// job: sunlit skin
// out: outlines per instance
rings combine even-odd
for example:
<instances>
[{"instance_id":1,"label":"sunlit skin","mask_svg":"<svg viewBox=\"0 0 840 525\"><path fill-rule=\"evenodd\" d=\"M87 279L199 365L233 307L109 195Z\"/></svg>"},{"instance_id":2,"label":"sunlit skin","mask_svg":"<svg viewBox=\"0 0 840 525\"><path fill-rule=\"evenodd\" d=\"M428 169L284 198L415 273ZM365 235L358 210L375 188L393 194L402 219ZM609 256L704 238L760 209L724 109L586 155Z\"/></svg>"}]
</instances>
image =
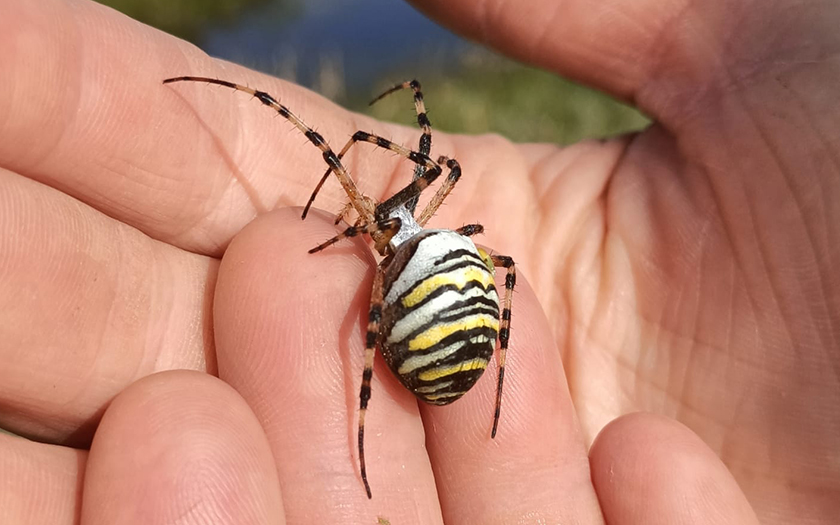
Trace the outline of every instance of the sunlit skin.
<instances>
[{"instance_id":1,"label":"sunlit skin","mask_svg":"<svg viewBox=\"0 0 840 525\"><path fill-rule=\"evenodd\" d=\"M359 478L354 437L366 315L375 259L364 239L346 240L312 256L306 251L338 233L331 219L345 203L338 181L329 179L305 223L299 213L325 168L321 155L299 132L245 95L205 85L162 86L163 78L192 73L235 81L270 92L338 148L359 128L414 146L420 131L358 116L292 84L209 58L194 47L86 0L3 0L0 19L0 426L35 440L0 435L0 524L315 523L469 524L474 523L744 524L833 523L840 514L840 276L840 6L837 2L622 0L515 1L427 0L416 5L465 35L634 103L658 123L639 134L571 146L517 145L497 136L462 137L435 131L432 153L459 159L464 175L430 227L485 226L479 244L516 258L518 279L498 436L491 441L496 363L467 395L449 407L418 406L377 358L367 419L366 453L374 499L368 500ZM376 200L389 196L408 182L412 167L395 156L360 144L344 159L359 187ZM434 82L423 86L434 126Z\"/></svg>"}]
</instances>

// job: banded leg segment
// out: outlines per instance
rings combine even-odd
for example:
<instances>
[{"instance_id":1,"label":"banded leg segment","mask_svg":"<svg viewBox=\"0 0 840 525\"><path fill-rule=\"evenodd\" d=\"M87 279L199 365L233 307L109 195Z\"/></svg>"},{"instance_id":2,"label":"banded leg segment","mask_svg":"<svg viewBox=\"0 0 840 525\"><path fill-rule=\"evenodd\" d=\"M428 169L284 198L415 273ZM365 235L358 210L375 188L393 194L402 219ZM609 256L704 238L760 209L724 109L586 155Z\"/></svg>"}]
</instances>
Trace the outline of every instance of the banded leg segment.
<instances>
[{"instance_id":1,"label":"banded leg segment","mask_svg":"<svg viewBox=\"0 0 840 525\"><path fill-rule=\"evenodd\" d=\"M385 91L368 104L372 105L391 94L401 90L411 88L414 93L414 101L418 125L422 132L418 146L418 152L428 156L430 152L432 139L431 132L431 124L427 115L420 83L416 79L398 84ZM310 197L303 211L302 218L305 219L312 204L329 176L330 170L329 168L322 176ZM420 179L427 169L426 165L416 164L412 180ZM351 138L337 155L341 160L346 153L357 141ZM414 216L418 199L416 197L404 204L409 211Z\"/></svg>"},{"instance_id":2,"label":"banded leg segment","mask_svg":"<svg viewBox=\"0 0 840 525\"><path fill-rule=\"evenodd\" d=\"M436 163L436 167L427 171L419 178L414 180L401 190L385 201L376 206L375 215L379 217L387 216L398 207L412 200L416 200L423 191L441 174L441 168ZM451 181L456 181L460 178L461 172L459 164L455 160L451 160L446 162L449 170L445 185L449 185ZM436 194L433 200L437 198L440 193L441 187Z\"/></svg>"},{"instance_id":3,"label":"banded leg segment","mask_svg":"<svg viewBox=\"0 0 840 525\"><path fill-rule=\"evenodd\" d=\"M417 196L435 180L442 172L441 166L426 155L409 149L382 137L362 131L357 130L339 154L344 155L356 142L364 142L372 144L380 148L386 149L406 158L418 165L424 166L427 170L420 178L414 181L388 199L377 206L375 213L377 220L387 217L389 213L412 198ZM441 157L450 171L447 179L447 183L442 186L438 193L447 188L446 193L451 190L451 186L460 178L460 166L455 160ZM444 195L437 199L442 202Z\"/></svg>"},{"instance_id":4,"label":"banded leg segment","mask_svg":"<svg viewBox=\"0 0 840 525\"><path fill-rule=\"evenodd\" d=\"M433 217L437 210L450 193L460 178L461 174L461 169L459 163L454 159L450 159L442 155L438 160L439 164L445 164L451 171L444 182L421 213L417 220L418 224L422 227L426 224L431 217Z\"/></svg>"},{"instance_id":5,"label":"banded leg segment","mask_svg":"<svg viewBox=\"0 0 840 525\"><path fill-rule=\"evenodd\" d=\"M361 476L368 498L372 499L372 493L367 478L364 448L364 437L365 419L368 402L371 396L371 383L376 347L379 342L379 329L381 321L383 304L384 261L378 265L373 285L366 338L364 361L364 368L360 392L360 402L358 436L358 447Z\"/></svg>"},{"instance_id":6,"label":"banded leg segment","mask_svg":"<svg viewBox=\"0 0 840 525\"><path fill-rule=\"evenodd\" d=\"M404 89L412 89L414 93L414 101L417 118L417 122L422 132L419 145L419 151L428 154L431 147L431 124L427 115L424 103L424 99L419 81L415 80L403 82L395 85L384 92L371 101L368 105L372 105L389 95Z\"/></svg>"},{"instance_id":7,"label":"banded leg segment","mask_svg":"<svg viewBox=\"0 0 840 525\"><path fill-rule=\"evenodd\" d=\"M321 150L324 159L330 167L330 171L334 171L354 207L366 223L376 222L370 211L364 207L359 191L338 157L331 149L322 136L311 128L268 93L260 91L238 84L214 78L193 76L181 76L165 79L162 83L167 84L177 82L201 82L218 85L249 94L265 105L272 108L281 116L289 121L303 133L310 142Z\"/></svg>"},{"instance_id":8,"label":"banded leg segment","mask_svg":"<svg viewBox=\"0 0 840 525\"><path fill-rule=\"evenodd\" d=\"M362 234L376 231L382 234L384 243L387 244L394 235L398 232L402 221L398 218L387 218L371 223L354 226L349 227L341 233L308 251L311 254L316 253L346 238L353 237Z\"/></svg>"},{"instance_id":9,"label":"banded leg segment","mask_svg":"<svg viewBox=\"0 0 840 525\"><path fill-rule=\"evenodd\" d=\"M496 403L491 437L495 438L499 421L505 368L506 354L508 347L510 334L511 314L513 293L516 281L515 263L511 257L499 255L491 255L491 260L496 267L503 267L507 269L505 284L506 291L504 300L499 333L500 350L499 355L499 370Z\"/></svg>"},{"instance_id":10,"label":"banded leg segment","mask_svg":"<svg viewBox=\"0 0 840 525\"><path fill-rule=\"evenodd\" d=\"M414 99L418 126L422 129L418 150L421 153L429 155L431 147L431 124L427 116L420 84L416 79L398 84L390 88L373 100L370 105L397 91L410 88L414 91ZM417 221L422 228L434 214L451 191L461 174L460 167L455 160L442 156L437 160L438 164L446 164L452 170L443 185L423 211ZM413 180L421 179L426 169L425 165L417 164L414 174ZM409 211L414 214L418 201L418 197L414 197L404 204ZM454 163L454 168L450 163Z\"/></svg>"},{"instance_id":11,"label":"banded leg segment","mask_svg":"<svg viewBox=\"0 0 840 525\"><path fill-rule=\"evenodd\" d=\"M421 192L433 182L442 172L441 164L445 164L449 172L444 182L421 213L417 221L422 228L434 214L451 192L461 175L461 166L456 160L442 156L435 162L423 153L410 150L387 139L358 130L338 154L340 160L353 145L359 142L365 142L394 152L427 169L420 177L414 180L407 186L377 206L375 214L377 218L385 217L399 206L418 198ZM304 219L316 195L331 170L325 173L309 200L303 214Z\"/></svg>"},{"instance_id":12,"label":"banded leg segment","mask_svg":"<svg viewBox=\"0 0 840 525\"><path fill-rule=\"evenodd\" d=\"M339 161L353 145L359 142L366 142L381 148L390 150L412 161L419 167L423 167L423 173L402 190L378 205L375 214L377 218L385 217L398 206L417 200L421 192L441 174L442 170L440 165L445 164L449 171L446 179L417 219L418 224L423 227L434 214L450 193L460 178L461 172L460 164L456 160L441 156L435 163L424 153L410 150L387 139L358 130L345 145L338 155ZM322 177L309 199L303 211L302 218L306 217L315 198L332 170L331 167ZM345 210L338 214L337 221L344 217Z\"/></svg>"},{"instance_id":13,"label":"banded leg segment","mask_svg":"<svg viewBox=\"0 0 840 525\"><path fill-rule=\"evenodd\" d=\"M384 217L397 206L403 204L413 196L417 195L439 176L442 171L441 166L424 153L412 150L379 136L362 131L356 131L337 155L338 163L353 145L359 142L369 143L381 148L389 150L428 170L418 179L411 182L421 185L420 189L408 197L400 196L396 205L389 205L386 213L380 213L379 209L384 203L377 208L376 217ZM332 164L318 183L304 209L302 218L305 218L315 198L333 169ZM390 203L396 199L399 193L384 202ZM460 168L458 168L458 178L460 175Z\"/></svg>"},{"instance_id":14,"label":"banded leg segment","mask_svg":"<svg viewBox=\"0 0 840 525\"><path fill-rule=\"evenodd\" d=\"M426 155L430 154L432 138L431 133L431 124L427 115L420 83L416 79L409 81L403 82L390 88L371 101L370 106L387 96L401 90L411 88L414 93L414 101L417 118L417 123L422 132L421 136L419 140L418 151ZM424 166L416 164L412 180L420 179L426 170ZM413 198L404 205L413 216L418 202L418 198Z\"/></svg>"},{"instance_id":15,"label":"banded leg segment","mask_svg":"<svg viewBox=\"0 0 840 525\"><path fill-rule=\"evenodd\" d=\"M317 184L306 204L303 210L301 219L305 219L315 199L332 172L332 168L330 166L325 172ZM356 142L351 138L340 151L337 156L340 161L347 152ZM346 214L346 207L338 216L336 223L340 222L341 218Z\"/></svg>"}]
</instances>

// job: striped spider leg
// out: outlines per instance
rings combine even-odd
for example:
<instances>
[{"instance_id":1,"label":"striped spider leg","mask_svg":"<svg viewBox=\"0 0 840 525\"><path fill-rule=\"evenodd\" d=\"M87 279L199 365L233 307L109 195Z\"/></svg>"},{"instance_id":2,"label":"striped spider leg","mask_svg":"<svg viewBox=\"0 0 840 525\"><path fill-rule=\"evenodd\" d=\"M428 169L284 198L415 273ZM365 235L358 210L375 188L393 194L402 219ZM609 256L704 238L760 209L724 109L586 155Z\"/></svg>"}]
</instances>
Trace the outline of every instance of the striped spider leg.
<instances>
[{"instance_id":1,"label":"striped spider leg","mask_svg":"<svg viewBox=\"0 0 840 525\"><path fill-rule=\"evenodd\" d=\"M422 132L418 147L418 152L425 155L430 155L432 137L431 132L431 124L427 115L420 83L416 79L396 84L373 99L368 105L372 105L389 95L400 90L411 88L414 93L414 100L417 122ZM328 168L322 176L312 193L301 215L305 219L312 204L329 176L332 169ZM348 203L337 215L334 223L338 224L352 208L352 204ZM338 158L342 159L347 152L357 141L351 138L339 152ZM418 163L415 167L414 175L412 180L417 180L425 173L426 166ZM418 201L416 197L405 204L406 209L413 215ZM420 223L422 227L425 221Z\"/></svg>"},{"instance_id":2,"label":"striped spider leg","mask_svg":"<svg viewBox=\"0 0 840 525\"><path fill-rule=\"evenodd\" d=\"M413 151L379 137L362 132L354 134L355 140L363 140L390 150L407 158L418 165L422 165L428 170L421 176L387 201L377 206L373 200L361 194L338 157L320 134L308 126L298 117L268 93L235 83L209 77L191 76L181 76L164 79L163 84L179 82L200 82L218 85L249 94L265 105L271 108L301 131L308 140L322 151L322 155L331 172L335 173L349 199L350 203L360 216L359 226L373 224L385 216L374 213L383 205L387 204L389 208L393 208L416 196L441 174L443 168L424 154ZM370 227L365 230L373 238L376 250L384 256L388 251L390 239L388 232L394 235L393 229L383 231ZM450 170L450 175L446 178L456 180L460 175L460 168L454 158L445 161Z\"/></svg>"},{"instance_id":3,"label":"striped spider leg","mask_svg":"<svg viewBox=\"0 0 840 525\"><path fill-rule=\"evenodd\" d=\"M387 96L395 92L406 89L412 89L417 123L422 132L419 140L418 149L421 153L430 154L432 140L431 129L431 123L427 115L420 83L415 79L400 83L393 86L372 100L369 105L372 105ZM415 168L412 181L421 177L425 171L425 167L418 164ZM405 208L413 214L418 203L416 198L406 203Z\"/></svg>"},{"instance_id":4,"label":"striped spider leg","mask_svg":"<svg viewBox=\"0 0 840 525\"><path fill-rule=\"evenodd\" d=\"M375 214L377 218L385 217L401 208L405 210L403 214L411 218L411 222L415 222L412 212L407 209L407 204L418 199L420 193L441 174L441 163L446 166L449 172L444 182L438 189L435 194L416 220L417 227L422 228L434 214L455 186L461 175L460 164L454 159L440 156L435 163L425 154L411 150L382 137L362 131L356 131L341 151L339 156L344 153L353 145L358 142L368 143L381 148L387 149L410 160L425 170L418 178L413 180L410 184L386 200L377 205ZM343 216L343 211L338 216L339 221ZM307 209L301 217L305 219ZM311 197L309 205L315 199Z\"/></svg>"},{"instance_id":5,"label":"striped spider leg","mask_svg":"<svg viewBox=\"0 0 840 525\"><path fill-rule=\"evenodd\" d=\"M456 230L423 228L424 224L437 210L460 177L460 167L456 160L440 157L436 163L427 154L431 139L421 137L420 151L413 151L380 137L357 131L339 155L335 154L324 139L270 95L235 83L204 77L185 76L167 79L164 83L190 81L216 84L247 93L291 122L320 150L330 172L335 173L359 218L353 226L309 251L315 253L345 238L367 233L373 240L376 249L384 258L376 269L369 311L360 399L358 443L360 471L367 495L371 497L364 455L364 421L370 394L375 351L378 346L389 367L405 387L426 403L441 405L452 403L469 390L483 373L495 349L496 339L500 342L499 373L492 437L496 434L499 417L506 353L509 341L512 295L515 284L514 262L510 257L490 254L475 245L469 237L484 231L482 225L470 224ZM366 142L408 158L418 166L414 180L387 200L379 203L359 192L339 158L356 142ZM448 176L416 221L411 203L442 173L442 163L449 169ZM506 292L501 315L494 281L495 267L507 268ZM409 82L408 87L414 88L418 119L422 126L422 94L418 98L419 84ZM402 83L385 94L402 89Z\"/></svg>"},{"instance_id":6,"label":"striped spider leg","mask_svg":"<svg viewBox=\"0 0 840 525\"><path fill-rule=\"evenodd\" d=\"M499 255L491 255L490 258L495 267L504 267L507 271L505 282L505 296L501 318L501 325L498 334L499 344L500 348L499 353L499 369L497 391L491 438L495 438L497 431L500 414L502 392L505 369L506 355L509 341L511 316L513 293L515 287L516 279L515 263L511 257Z\"/></svg>"}]
</instances>

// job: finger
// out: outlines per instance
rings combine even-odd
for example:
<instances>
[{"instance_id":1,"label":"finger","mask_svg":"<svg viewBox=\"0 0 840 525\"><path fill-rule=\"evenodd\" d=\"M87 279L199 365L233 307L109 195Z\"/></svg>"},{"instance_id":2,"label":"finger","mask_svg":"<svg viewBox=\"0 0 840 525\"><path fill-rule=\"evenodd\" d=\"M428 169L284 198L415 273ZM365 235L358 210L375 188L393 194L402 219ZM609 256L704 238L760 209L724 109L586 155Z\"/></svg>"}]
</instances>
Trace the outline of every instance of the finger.
<instances>
[{"instance_id":1,"label":"finger","mask_svg":"<svg viewBox=\"0 0 840 525\"><path fill-rule=\"evenodd\" d=\"M184 371L173 371L153 375L138 381L117 397L104 416L91 448L84 488L82 523L91 524L151 525L176 522L186 524L270 524L285 523L274 461L263 431L250 409L230 387L209 375Z\"/></svg>"},{"instance_id":2,"label":"finger","mask_svg":"<svg viewBox=\"0 0 840 525\"><path fill-rule=\"evenodd\" d=\"M836 3L824 2L818 8L803 11L791 18L792 2L778 1L766 3L760 11L750 2L688 2L677 0L610 0L594 3L584 0L557 2L552 0L476 2L469 0L412 0L418 7L460 33L485 43L517 58L580 80L620 98L634 102L657 121L675 123L678 115L696 117L699 111L748 85L771 81L778 84L778 74L791 70L791 64L810 64L831 56L838 48L836 26L839 13ZM800 44L805 34L822 49L834 50L817 53Z\"/></svg>"},{"instance_id":3,"label":"finger","mask_svg":"<svg viewBox=\"0 0 840 525\"><path fill-rule=\"evenodd\" d=\"M446 523L603 523L597 499L591 482L586 449L565 379L559 353L543 312L527 282L518 278L511 319L511 332L498 432L494 440L490 434L495 403L498 368L491 365L473 389L452 405L441 407L423 406L421 410L427 432L427 444L435 473Z\"/></svg>"},{"instance_id":4,"label":"finger","mask_svg":"<svg viewBox=\"0 0 840 525\"><path fill-rule=\"evenodd\" d=\"M217 261L185 252L152 240L141 233L102 214L53 189L0 168L0 330L0 426L45 441L87 446L101 412L114 395L138 378L158 370L173 368L214 369L210 310Z\"/></svg>"},{"instance_id":5,"label":"finger","mask_svg":"<svg viewBox=\"0 0 840 525\"><path fill-rule=\"evenodd\" d=\"M745 525L758 523L756 516L735 480L717 456L692 432L677 422L658 416L640 413L622 417L606 426L595 441L590 452L592 467L592 477L607 522L625 525L643 524L648 525L681 523L688 524L720 525L724 524Z\"/></svg>"},{"instance_id":6,"label":"finger","mask_svg":"<svg viewBox=\"0 0 840 525\"><path fill-rule=\"evenodd\" d=\"M85 451L34 442L18 437L0 433L0 509L0 523L7 525L20 525L40 523L58 525L72 525L78 523L85 463L87 456Z\"/></svg>"},{"instance_id":7,"label":"finger","mask_svg":"<svg viewBox=\"0 0 840 525\"><path fill-rule=\"evenodd\" d=\"M314 255L306 251L337 233L332 218L319 213L302 222L299 209L286 209L260 217L234 239L224 257L219 276L215 307L216 338L221 378L233 385L254 409L268 434L277 463L289 522L346 523L377 523L378 516L400 524L432 524L441 522L433 476L425 450L423 430L414 399L396 384L380 360L376 363L366 426L366 458L373 499L368 500L360 478L356 444L359 395L363 365L364 344L374 264L370 251L359 239L347 240Z\"/></svg>"},{"instance_id":8,"label":"finger","mask_svg":"<svg viewBox=\"0 0 840 525\"><path fill-rule=\"evenodd\" d=\"M231 236L258 213L280 205L305 204L313 180L325 165L316 147L302 147L308 141L275 113L244 94L222 88L196 84L162 85L162 79L191 73L228 79L269 91L333 142L342 142L361 126L353 120L372 121L349 115L317 95L287 83L209 58L195 47L143 25L97 3L83 0L48 0L43 2L5 1L0 31L0 68L0 165L55 187L156 238L201 253L219 255ZM375 168L371 190L384 189L397 158L382 154L366 166ZM325 197L339 201L339 185L327 184ZM390 127L399 133L409 133L408 128ZM348 157L352 165L357 154Z\"/></svg>"},{"instance_id":9,"label":"finger","mask_svg":"<svg viewBox=\"0 0 840 525\"><path fill-rule=\"evenodd\" d=\"M539 0L526 3L504 0L490 4L469 1L413 0L418 7L458 32L483 42L515 57L583 80L622 98L632 99L645 80L656 60L661 59L661 50L650 49L656 39L672 33L674 21L685 8L684 2L655 0L633 1L611 0L594 5L590 2L574 1L559 3L548 0Z\"/></svg>"}]
</instances>

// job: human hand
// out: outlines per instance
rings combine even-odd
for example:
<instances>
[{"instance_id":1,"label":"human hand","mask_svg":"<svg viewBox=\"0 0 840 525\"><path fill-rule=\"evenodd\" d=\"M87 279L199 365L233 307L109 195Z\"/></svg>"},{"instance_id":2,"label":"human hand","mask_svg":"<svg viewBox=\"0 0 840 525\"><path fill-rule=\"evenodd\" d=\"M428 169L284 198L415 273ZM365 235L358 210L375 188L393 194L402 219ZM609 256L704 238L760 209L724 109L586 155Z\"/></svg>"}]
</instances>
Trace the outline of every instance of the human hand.
<instances>
[{"instance_id":1,"label":"human hand","mask_svg":"<svg viewBox=\"0 0 840 525\"><path fill-rule=\"evenodd\" d=\"M336 231L321 215L300 223L297 210L270 209L302 205L324 167L318 151L254 100L205 86L160 86L168 75L199 74L244 82L274 94L335 145L357 129L376 131L403 144L415 143L418 132L347 113L300 88L208 58L192 47L89 2L7 2L0 28L0 152L4 205L0 363L1 425L51 445L3 437L4 511L29 523L155 522L173 521L374 523L377 514L397 523L589 522L630 523L748 523L756 520L738 487L711 451L678 423L652 416L614 417L641 409L682 420L723 458L765 523L828 521L837 514L837 413L836 356L838 286L831 270L837 261L837 123L832 121L837 70L827 58L836 47L837 8L827 4L784 21L780 2L738 19L736 5L673 9L638 3L569 6L553 21L536 2L507 15L471 14L469 2L445 4L455 22L477 27L507 51L593 83L636 103L660 123L638 136L565 148L511 144L498 138L435 135L433 152L458 158L466 174L432 225L485 224L484 244L516 257L520 273L499 436L489 440L494 382L484 378L466 398L447 408L420 407L378 363L368 421L368 462L374 499L368 503L358 477L353 438L366 309L374 260L363 243L347 243L313 257L304 252ZM357 148L346 163L367 194L382 198L406 183L411 168L390 156ZM344 199L333 181L318 204L334 212ZM223 379L186 372L151 373L178 367L207 371Z\"/></svg>"}]
</instances>

